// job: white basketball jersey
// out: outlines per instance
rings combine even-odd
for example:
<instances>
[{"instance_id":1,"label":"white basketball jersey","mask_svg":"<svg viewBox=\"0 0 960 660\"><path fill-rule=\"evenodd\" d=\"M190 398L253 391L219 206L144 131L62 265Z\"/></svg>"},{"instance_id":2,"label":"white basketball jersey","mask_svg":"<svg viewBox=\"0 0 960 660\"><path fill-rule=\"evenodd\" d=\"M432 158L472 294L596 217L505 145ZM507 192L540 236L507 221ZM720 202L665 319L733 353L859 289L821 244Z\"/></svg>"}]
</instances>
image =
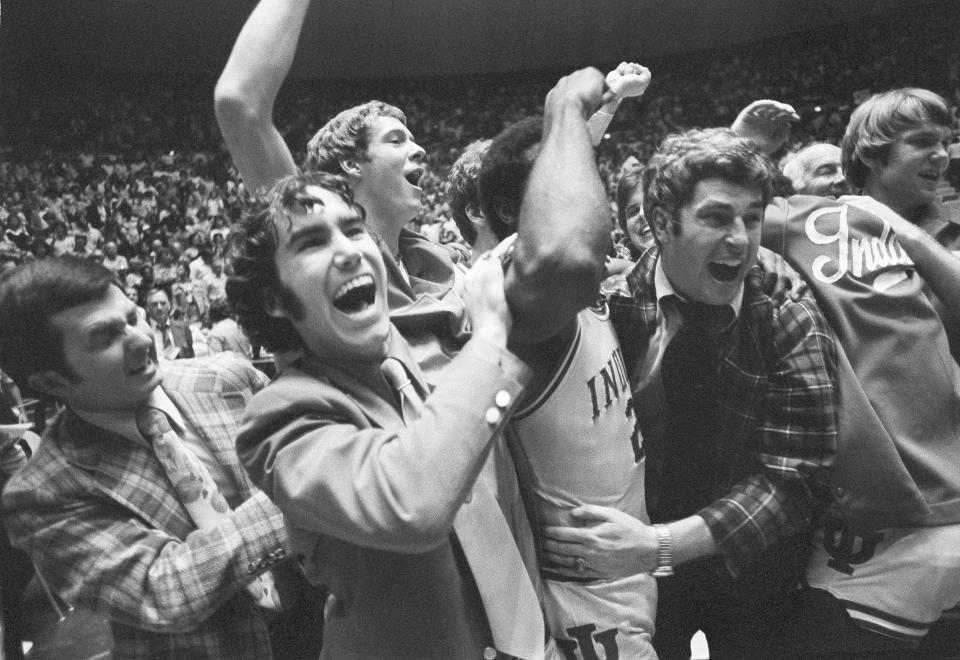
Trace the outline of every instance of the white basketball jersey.
<instances>
[{"instance_id":1,"label":"white basketball jersey","mask_svg":"<svg viewBox=\"0 0 960 660\"><path fill-rule=\"evenodd\" d=\"M513 418L514 457L535 536L543 525L571 525L569 510L583 503L614 507L648 523L644 495L644 454L621 350L605 307L579 312L577 333L541 393L517 411ZM653 632L657 582L646 574L610 581L580 581L563 579L542 566L547 624L564 656L569 659L656 658L650 642Z\"/></svg>"}]
</instances>

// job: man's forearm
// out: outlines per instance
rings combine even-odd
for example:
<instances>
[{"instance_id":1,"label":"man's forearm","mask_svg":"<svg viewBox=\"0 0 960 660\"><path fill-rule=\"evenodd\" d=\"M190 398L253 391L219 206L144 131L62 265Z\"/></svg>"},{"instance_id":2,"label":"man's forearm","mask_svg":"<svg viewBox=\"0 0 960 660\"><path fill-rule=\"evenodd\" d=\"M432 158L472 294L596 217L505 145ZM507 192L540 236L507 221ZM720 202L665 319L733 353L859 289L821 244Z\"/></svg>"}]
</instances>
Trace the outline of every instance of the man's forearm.
<instances>
[{"instance_id":1,"label":"man's forearm","mask_svg":"<svg viewBox=\"0 0 960 660\"><path fill-rule=\"evenodd\" d=\"M551 104L546 113L541 151L533 167L521 208L515 261L507 280L508 299L515 316L515 338L526 343L547 339L555 334L580 310L593 301L604 272L604 256L610 244L609 206L597 170L582 103L572 99Z\"/></svg>"},{"instance_id":2,"label":"man's forearm","mask_svg":"<svg viewBox=\"0 0 960 660\"><path fill-rule=\"evenodd\" d=\"M588 120L588 126L592 144L596 146L600 144L607 129L612 122L621 101L620 97L614 97L612 100L606 103L590 116Z\"/></svg>"},{"instance_id":3,"label":"man's forearm","mask_svg":"<svg viewBox=\"0 0 960 660\"><path fill-rule=\"evenodd\" d=\"M300 33L310 0L261 0L254 9L240 32L217 85L217 95L229 92L241 97L252 107L265 114L271 111L278 92L292 65Z\"/></svg>"},{"instance_id":4,"label":"man's forearm","mask_svg":"<svg viewBox=\"0 0 960 660\"><path fill-rule=\"evenodd\" d=\"M254 9L240 33L215 90L215 111L223 137L248 189L253 192L265 189L283 176L297 172L289 149L273 122L273 106L280 88L292 64L302 25L310 0L262 0Z\"/></svg>"},{"instance_id":5,"label":"man's forearm","mask_svg":"<svg viewBox=\"0 0 960 660\"><path fill-rule=\"evenodd\" d=\"M695 515L672 522L667 525L671 533L673 552L673 564L676 565L712 556L718 553L718 546L709 528L703 518Z\"/></svg>"}]
</instances>

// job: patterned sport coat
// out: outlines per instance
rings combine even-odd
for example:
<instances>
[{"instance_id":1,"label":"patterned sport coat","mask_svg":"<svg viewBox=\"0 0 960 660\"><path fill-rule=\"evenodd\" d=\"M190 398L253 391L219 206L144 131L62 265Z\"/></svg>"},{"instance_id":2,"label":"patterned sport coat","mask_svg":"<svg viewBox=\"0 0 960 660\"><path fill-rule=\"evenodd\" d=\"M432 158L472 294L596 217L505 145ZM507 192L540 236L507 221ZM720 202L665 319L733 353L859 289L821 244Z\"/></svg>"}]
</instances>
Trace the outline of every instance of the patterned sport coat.
<instances>
[{"instance_id":1,"label":"patterned sport coat","mask_svg":"<svg viewBox=\"0 0 960 660\"><path fill-rule=\"evenodd\" d=\"M150 449L87 423L68 408L52 422L35 457L10 482L3 495L5 521L13 543L29 553L54 590L67 601L107 614L114 632L114 658L197 658L262 659L271 657L266 620L243 588L252 578L275 565L287 555L287 539L280 511L251 483L237 459L233 442L246 401L267 383L263 375L228 352L215 357L164 364L164 388L196 436L202 439L233 481L239 494L228 522L200 532L177 497L162 467Z\"/></svg>"}]
</instances>

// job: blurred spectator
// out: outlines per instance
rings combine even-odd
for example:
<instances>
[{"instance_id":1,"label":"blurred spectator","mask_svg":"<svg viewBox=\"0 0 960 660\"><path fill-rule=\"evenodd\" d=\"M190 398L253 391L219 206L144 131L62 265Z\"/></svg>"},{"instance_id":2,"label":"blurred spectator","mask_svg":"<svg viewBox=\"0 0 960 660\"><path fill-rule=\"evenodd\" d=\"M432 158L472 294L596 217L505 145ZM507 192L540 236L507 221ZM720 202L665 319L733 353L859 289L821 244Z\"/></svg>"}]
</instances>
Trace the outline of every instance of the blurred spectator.
<instances>
[{"instance_id":1,"label":"blurred spectator","mask_svg":"<svg viewBox=\"0 0 960 660\"><path fill-rule=\"evenodd\" d=\"M157 356L163 359L189 358L194 356L193 345L193 336L188 322L171 318L171 308L168 296L162 289L151 289L145 297L146 310L150 326L153 332ZM199 319L199 310L196 315Z\"/></svg>"},{"instance_id":2,"label":"blurred spectator","mask_svg":"<svg viewBox=\"0 0 960 660\"><path fill-rule=\"evenodd\" d=\"M107 241L104 245L103 249L104 255L103 266L119 277L124 278L129 270L129 266L126 258L118 254L117 249L117 245L115 241Z\"/></svg>"},{"instance_id":3,"label":"blurred spectator","mask_svg":"<svg viewBox=\"0 0 960 660\"><path fill-rule=\"evenodd\" d=\"M75 245L74 237L68 235L66 225L61 223L56 225L51 245L51 249L54 256L61 256L72 253Z\"/></svg>"},{"instance_id":4,"label":"blurred spectator","mask_svg":"<svg viewBox=\"0 0 960 660\"><path fill-rule=\"evenodd\" d=\"M156 262L153 269L154 279L154 286L170 291L173 284L178 279L177 272L177 264L173 262L173 257L169 249L165 247L160 247L156 252Z\"/></svg>"},{"instance_id":5,"label":"blurred spectator","mask_svg":"<svg viewBox=\"0 0 960 660\"><path fill-rule=\"evenodd\" d=\"M211 302L209 316L212 325L208 337L208 346L211 353L231 351L249 358L253 357L252 348L246 336L231 315L229 305L226 299L218 299Z\"/></svg>"},{"instance_id":6,"label":"blurred spectator","mask_svg":"<svg viewBox=\"0 0 960 660\"><path fill-rule=\"evenodd\" d=\"M227 277L224 271L224 261L219 257L213 259L210 264L211 273L204 278L205 286L205 296L208 303L208 310L212 303L217 300L226 299L226 295L225 288Z\"/></svg>"}]
</instances>

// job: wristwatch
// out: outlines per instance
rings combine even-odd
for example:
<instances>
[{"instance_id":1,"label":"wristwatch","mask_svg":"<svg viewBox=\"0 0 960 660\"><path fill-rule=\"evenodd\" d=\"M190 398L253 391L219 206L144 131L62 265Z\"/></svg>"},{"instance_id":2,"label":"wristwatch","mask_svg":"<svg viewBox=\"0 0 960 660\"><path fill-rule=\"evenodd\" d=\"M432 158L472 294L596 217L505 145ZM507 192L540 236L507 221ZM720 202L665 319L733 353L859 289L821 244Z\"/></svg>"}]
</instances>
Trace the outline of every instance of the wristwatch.
<instances>
[{"instance_id":1,"label":"wristwatch","mask_svg":"<svg viewBox=\"0 0 960 660\"><path fill-rule=\"evenodd\" d=\"M674 571L672 565L672 546L673 542L671 530L665 525L661 524L656 524L653 526L656 531L658 536L657 561L657 566L655 570L650 573L653 577L665 577L674 575Z\"/></svg>"}]
</instances>

